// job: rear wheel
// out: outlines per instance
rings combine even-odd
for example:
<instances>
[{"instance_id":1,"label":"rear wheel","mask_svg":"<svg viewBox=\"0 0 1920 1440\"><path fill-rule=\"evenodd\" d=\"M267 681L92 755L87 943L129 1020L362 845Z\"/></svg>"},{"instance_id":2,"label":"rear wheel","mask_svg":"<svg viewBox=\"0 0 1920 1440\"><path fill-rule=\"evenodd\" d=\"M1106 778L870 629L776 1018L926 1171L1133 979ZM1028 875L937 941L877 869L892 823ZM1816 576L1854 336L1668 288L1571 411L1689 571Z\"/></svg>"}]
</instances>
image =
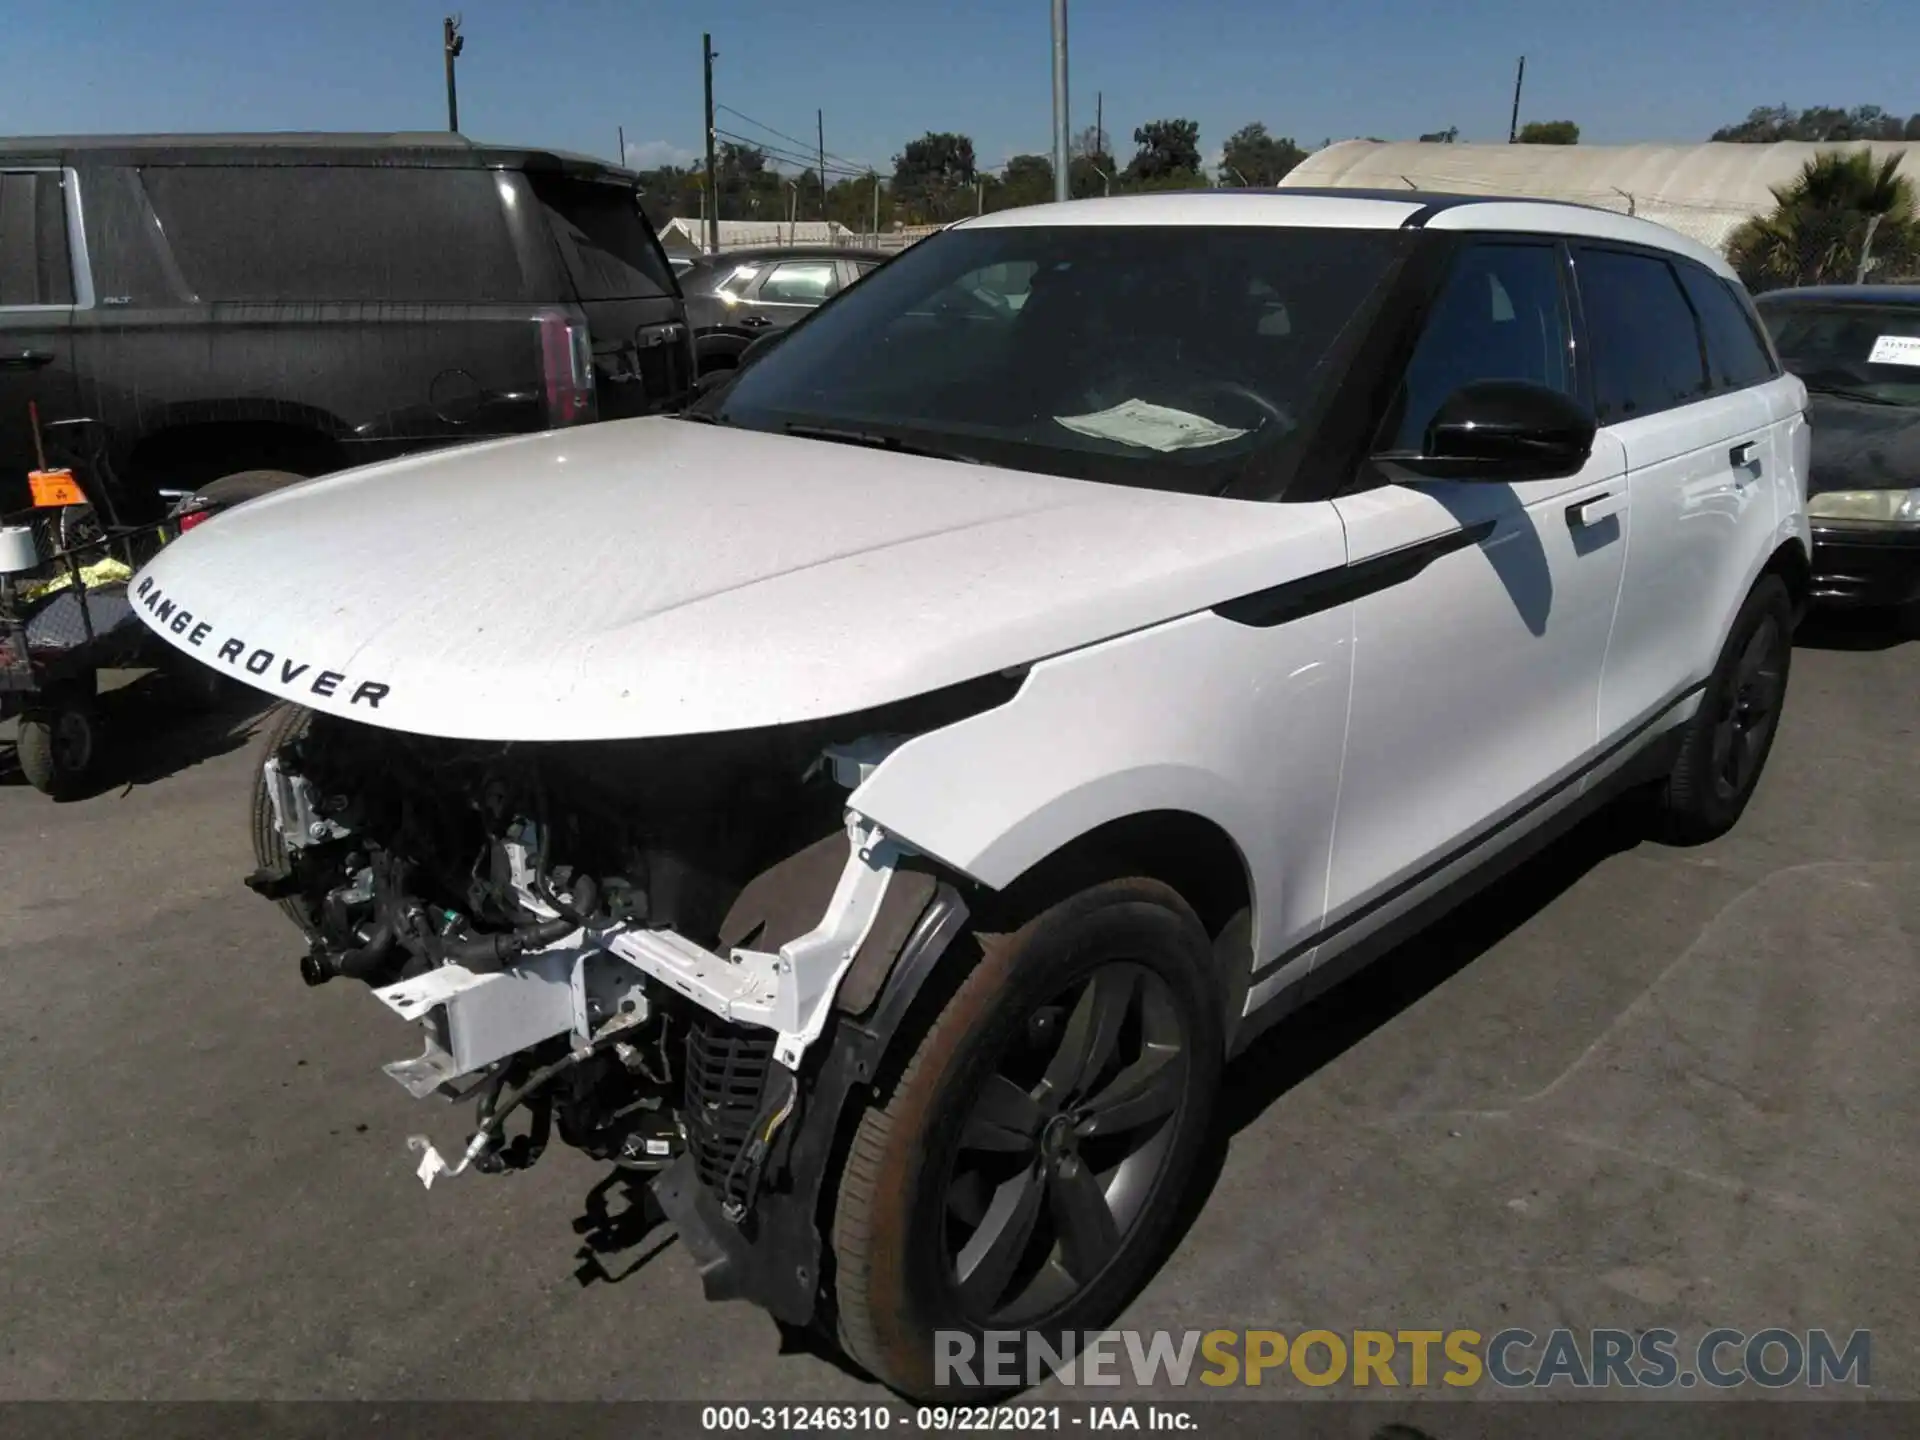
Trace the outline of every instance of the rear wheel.
<instances>
[{"instance_id":1,"label":"rear wheel","mask_svg":"<svg viewBox=\"0 0 1920 1440\"><path fill-rule=\"evenodd\" d=\"M249 828L255 862L262 871L278 874L289 870L289 854L275 821L263 768L266 761L283 746L304 737L310 727L314 712L297 706L281 705L270 712L262 729L249 798ZM278 900L278 906L308 936L317 934L316 918L305 900L296 896Z\"/></svg>"},{"instance_id":2,"label":"rear wheel","mask_svg":"<svg viewBox=\"0 0 1920 1440\"><path fill-rule=\"evenodd\" d=\"M976 1372L974 1386L937 1365L936 1333L960 1331L979 1339L984 1331L1037 1331L1056 1349L1062 1336L1108 1326L1157 1259L1202 1144L1220 1067L1222 1044L1205 932L1178 895L1154 881L1128 880L1094 886L1052 907L1012 935L983 938L979 959L928 1028L884 1103L876 1100L860 1121L840 1183L832 1231L840 1339L851 1356L885 1383L914 1397L1009 1389Z\"/></svg>"},{"instance_id":3,"label":"rear wheel","mask_svg":"<svg viewBox=\"0 0 1920 1440\"><path fill-rule=\"evenodd\" d=\"M1695 717L1687 724L1678 758L1659 795L1662 833L1677 844L1701 843L1726 833L1737 822L1755 789L1771 749L1785 697L1792 654L1793 607L1785 584L1775 575L1761 578L1740 609Z\"/></svg>"}]
</instances>

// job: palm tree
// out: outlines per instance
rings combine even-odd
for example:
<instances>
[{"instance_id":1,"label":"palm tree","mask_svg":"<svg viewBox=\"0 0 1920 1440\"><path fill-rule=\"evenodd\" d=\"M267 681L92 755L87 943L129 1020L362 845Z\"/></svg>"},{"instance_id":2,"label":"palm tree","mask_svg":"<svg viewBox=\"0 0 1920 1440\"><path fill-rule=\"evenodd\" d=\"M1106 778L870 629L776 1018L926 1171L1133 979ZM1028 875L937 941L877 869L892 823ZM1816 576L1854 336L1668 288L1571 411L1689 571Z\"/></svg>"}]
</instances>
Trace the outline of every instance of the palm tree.
<instances>
[{"instance_id":1,"label":"palm tree","mask_svg":"<svg viewBox=\"0 0 1920 1440\"><path fill-rule=\"evenodd\" d=\"M1870 150L1824 152L1809 160L1791 184L1773 187L1775 210L1742 223L1727 243L1728 259L1752 290L1856 279L1868 270L1897 271L1920 261L1920 229L1914 183L1898 173L1901 154L1876 157Z\"/></svg>"}]
</instances>

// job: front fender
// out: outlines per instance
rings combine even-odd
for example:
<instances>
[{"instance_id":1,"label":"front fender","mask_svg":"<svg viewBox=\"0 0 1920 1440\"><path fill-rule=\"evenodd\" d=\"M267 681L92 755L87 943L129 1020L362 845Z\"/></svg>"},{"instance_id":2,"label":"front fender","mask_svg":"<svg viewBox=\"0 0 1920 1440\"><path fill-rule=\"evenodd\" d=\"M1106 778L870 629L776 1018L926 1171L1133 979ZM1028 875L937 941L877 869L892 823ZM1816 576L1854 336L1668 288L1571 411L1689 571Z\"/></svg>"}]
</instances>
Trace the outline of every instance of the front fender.
<instances>
[{"instance_id":1,"label":"front fender","mask_svg":"<svg viewBox=\"0 0 1920 1440\"><path fill-rule=\"evenodd\" d=\"M1344 610L1332 610L1274 627L1249 627L1204 611L1037 664L1012 702L910 740L889 755L851 795L850 807L898 838L989 888L1002 889L1064 846L1109 822L1150 812L1183 811L1218 825L1240 850L1252 890L1256 959L1274 954L1315 926L1322 908L1348 702L1351 624Z\"/></svg>"}]
</instances>

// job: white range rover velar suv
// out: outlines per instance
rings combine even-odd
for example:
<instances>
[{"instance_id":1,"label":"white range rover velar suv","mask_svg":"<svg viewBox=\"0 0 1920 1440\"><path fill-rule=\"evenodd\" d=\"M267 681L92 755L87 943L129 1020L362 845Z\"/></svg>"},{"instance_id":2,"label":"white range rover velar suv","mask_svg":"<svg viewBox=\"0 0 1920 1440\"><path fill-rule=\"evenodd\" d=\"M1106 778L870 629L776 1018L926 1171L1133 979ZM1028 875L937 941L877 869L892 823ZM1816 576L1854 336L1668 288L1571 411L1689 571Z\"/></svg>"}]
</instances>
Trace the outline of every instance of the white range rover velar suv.
<instances>
[{"instance_id":1,"label":"white range rover velar suv","mask_svg":"<svg viewBox=\"0 0 1920 1440\"><path fill-rule=\"evenodd\" d=\"M791 1324L822 1326L864 1369L908 1395L934 1393L936 1331L1083 1333L1110 1325L1166 1245L1228 1058L1286 1010L1390 946L1607 798L1634 788L1662 833L1686 843L1725 832L1752 795L1778 724L1808 571L1806 402L1720 257L1654 224L1578 206L1424 195L1286 191L1119 197L982 216L921 243L756 351L687 413L498 441L340 474L246 504L167 546L135 583L146 622L192 656L279 699L254 797L255 888L304 932L306 980L357 979L426 1042L387 1069L412 1092L478 1101L471 1141L445 1155L416 1137L423 1180L529 1165L550 1136L644 1176L717 1298L748 1298Z\"/></svg>"}]
</instances>

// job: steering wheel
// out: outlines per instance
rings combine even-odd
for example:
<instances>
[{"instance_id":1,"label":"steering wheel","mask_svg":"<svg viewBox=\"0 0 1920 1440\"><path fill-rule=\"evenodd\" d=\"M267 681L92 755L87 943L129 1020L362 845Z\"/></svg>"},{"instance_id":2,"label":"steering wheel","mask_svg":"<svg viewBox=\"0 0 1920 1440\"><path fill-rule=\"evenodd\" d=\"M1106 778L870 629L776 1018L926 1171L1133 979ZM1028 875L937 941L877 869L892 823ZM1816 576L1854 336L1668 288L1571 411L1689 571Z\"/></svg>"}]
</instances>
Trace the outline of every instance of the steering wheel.
<instances>
[{"instance_id":1,"label":"steering wheel","mask_svg":"<svg viewBox=\"0 0 1920 1440\"><path fill-rule=\"evenodd\" d=\"M1220 379L1200 379L1190 387L1189 393L1196 397L1211 395L1223 396L1251 404L1287 432L1297 428L1295 421L1289 412L1258 392L1239 382Z\"/></svg>"}]
</instances>

